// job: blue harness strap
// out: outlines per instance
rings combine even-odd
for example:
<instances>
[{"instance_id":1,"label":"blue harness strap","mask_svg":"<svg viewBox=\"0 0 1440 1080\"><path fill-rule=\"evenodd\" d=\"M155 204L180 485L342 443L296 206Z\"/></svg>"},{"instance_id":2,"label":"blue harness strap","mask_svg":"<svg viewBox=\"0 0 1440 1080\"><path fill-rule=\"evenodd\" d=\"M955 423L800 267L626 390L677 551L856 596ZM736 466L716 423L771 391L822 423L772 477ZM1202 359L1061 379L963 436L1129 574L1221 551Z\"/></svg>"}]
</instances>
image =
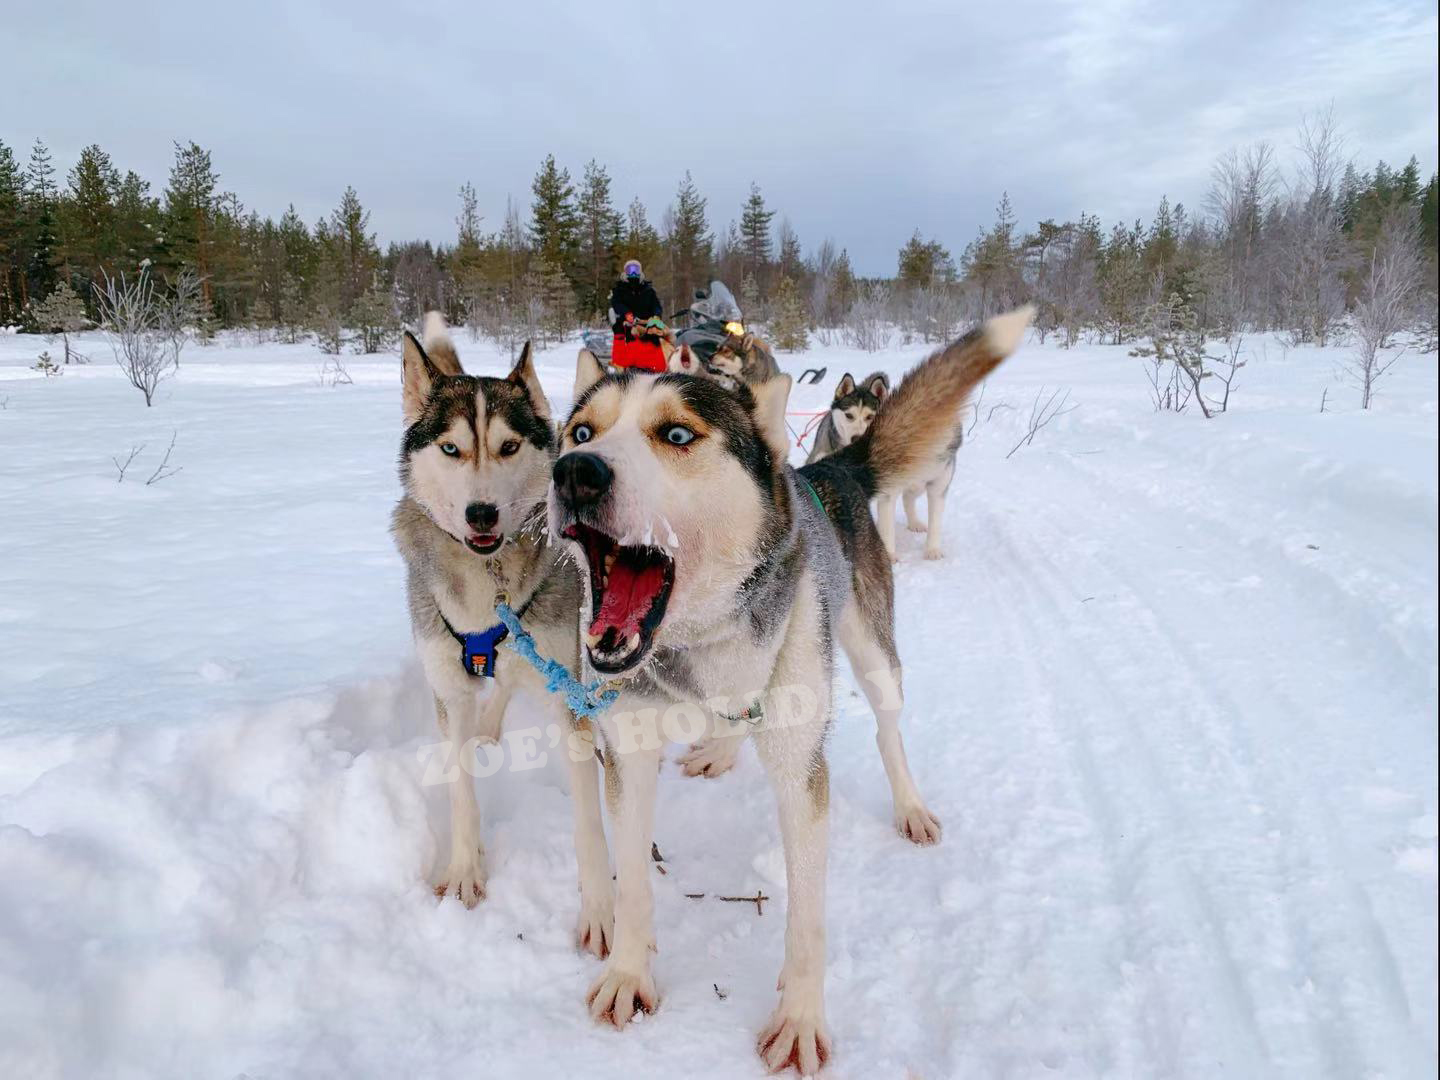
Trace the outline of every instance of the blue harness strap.
<instances>
[{"instance_id":1,"label":"blue harness strap","mask_svg":"<svg viewBox=\"0 0 1440 1080\"><path fill-rule=\"evenodd\" d=\"M608 709L620 694L616 689L602 689L606 681L598 679L588 686L580 682L560 662L542 657L536 648L533 636L523 629L518 617L508 604L502 603L496 605L496 613L502 622L502 627L512 635L511 647L546 679L547 692L563 695L572 713L578 716L591 717Z\"/></svg>"}]
</instances>

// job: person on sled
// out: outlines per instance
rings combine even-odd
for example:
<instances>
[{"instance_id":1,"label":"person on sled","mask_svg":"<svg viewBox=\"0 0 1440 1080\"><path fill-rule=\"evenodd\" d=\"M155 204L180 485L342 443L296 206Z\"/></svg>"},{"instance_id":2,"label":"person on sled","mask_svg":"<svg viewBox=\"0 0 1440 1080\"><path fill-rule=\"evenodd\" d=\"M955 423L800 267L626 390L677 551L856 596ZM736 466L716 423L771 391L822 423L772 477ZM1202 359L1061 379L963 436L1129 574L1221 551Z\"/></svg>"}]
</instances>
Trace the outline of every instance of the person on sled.
<instances>
[{"instance_id":1,"label":"person on sled","mask_svg":"<svg viewBox=\"0 0 1440 1080\"><path fill-rule=\"evenodd\" d=\"M613 288L610 303L614 334L611 361L616 368L630 368L659 373L666 371L666 362L659 341L665 332L661 302L651 282L643 278L643 270L639 260L631 259L624 263L622 275Z\"/></svg>"}]
</instances>

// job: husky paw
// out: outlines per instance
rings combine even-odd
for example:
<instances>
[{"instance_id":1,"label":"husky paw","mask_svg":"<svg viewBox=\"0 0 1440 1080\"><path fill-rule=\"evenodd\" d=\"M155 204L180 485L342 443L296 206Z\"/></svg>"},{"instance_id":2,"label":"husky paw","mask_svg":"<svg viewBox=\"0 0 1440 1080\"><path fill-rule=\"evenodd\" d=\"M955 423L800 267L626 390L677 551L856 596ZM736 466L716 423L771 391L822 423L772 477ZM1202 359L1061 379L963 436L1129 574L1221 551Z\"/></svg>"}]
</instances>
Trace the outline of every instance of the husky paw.
<instances>
[{"instance_id":1,"label":"husky paw","mask_svg":"<svg viewBox=\"0 0 1440 1080\"><path fill-rule=\"evenodd\" d=\"M896 808L896 826L900 835L921 846L937 845L941 840L942 828L940 821L919 801L910 805Z\"/></svg>"},{"instance_id":2,"label":"husky paw","mask_svg":"<svg viewBox=\"0 0 1440 1080\"><path fill-rule=\"evenodd\" d=\"M581 907L576 929L576 944L583 951L587 951L602 960L608 956L614 933L613 899L608 898L603 901L592 901L582 896Z\"/></svg>"},{"instance_id":3,"label":"husky paw","mask_svg":"<svg viewBox=\"0 0 1440 1080\"><path fill-rule=\"evenodd\" d=\"M442 880L434 885L435 895L441 899L449 895L457 896L467 908L474 908L486 895L486 876L482 851L476 851L469 857L454 857Z\"/></svg>"},{"instance_id":4,"label":"husky paw","mask_svg":"<svg viewBox=\"0 0 1440 1080\"><path fill-rule=\"evenodd\" d=\"M627 971L614 966L612 962L607 964L600 978L591 986L586 999L592 1019L598 1022L609 1022L620 1030L639 1012L651 1013L655 1011L658 1001L653 981L649 973Z\"/></svg>"},{"instance_id":5,"label":"husky paw","mask_svg":"<svg viewBox=\"0 0 1440 1080\"><path fill-rule=\"evenodd\" d=\"M793 1065L801 1076L814 1076L827 1061L831 1053L831 1039L825 1025L822 1012L817 1009L798 1009L788 1006L783 1000L757 1040L757 1051L770 1073L777 1073Z\"/></svg>"},{"instance_id":6,"label":"husky paw","mask_svg":"<svg viewBox=\"0 0 1440 1080\"><path fill-rule=\"evenodd\" d=\"M907 522L907 529L913 533L924 533L928 531L928 523L924 523L913 521Z\"/></svg>"},{"instance_id":7,"label":"husky paw","mask_svg":"<svg viewBox=\"0 0 1440 1080\"><path fill-rule=\"evenodd\" d=\"M924 552L924 558L932 561L944 559L943 552L939 549L926 548Z\"/></svg>"},{"instance_id":8,"label":"husky paw","mask_svg":"<svg viewBox=\"0 0 1440 1080\"><path fill-rule=\"evenodd\" d=\"M691 745L687 752L678 758L678 763L686 776L716 778L729 771L736 763L743 738L739 736L723 736L704 739Z\"/></svg>"}]
</instances>

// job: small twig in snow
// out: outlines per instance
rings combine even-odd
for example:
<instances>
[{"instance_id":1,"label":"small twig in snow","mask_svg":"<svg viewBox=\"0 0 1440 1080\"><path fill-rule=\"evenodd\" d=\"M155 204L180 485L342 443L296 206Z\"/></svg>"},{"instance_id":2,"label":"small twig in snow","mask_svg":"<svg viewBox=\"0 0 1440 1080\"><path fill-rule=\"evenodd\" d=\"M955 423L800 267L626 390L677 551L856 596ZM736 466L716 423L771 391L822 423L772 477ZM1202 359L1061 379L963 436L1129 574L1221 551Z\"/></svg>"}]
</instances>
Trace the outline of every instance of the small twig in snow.
<instances>
[{"instance_id":1,"label":"small twig in snow","mask_svg":"<svg viewBox=\"0 0 1440 1080\"><path fill-rule=\"evenodd\" d=\"M764 895L757 890L757 894L753 896L720 896L718 899L725 902L736 902L755 903L757 910L757 914L763 916L763 903L771 899Z\"/></svg>"},{"instance_id":2,"label":"small twig in snow","mask_svg":"<svg viewBox=\"0 0 1440 1080\"><path fill-rule=\"evenodd\" d=\"M144 443L139 446L134 447L130 450L128 455L123 463L118 459L118 456L112 456L112 460L117 470L117 483L123 482L124 477L127 470L137 456L144 448Z\"/></svg>"},{"instance_id":3,"label":"small twig in snow","mask_svg":"<svg viewBox=\"0 0 1440 1080\"><path fill-rule=\"evenodd\" d=\"M1078 403L1069 403L1070 391L1055 389L1042 405L1041 400L1046 388L1042 387L1038 392L1033 403L1026 434L1006 455L1007 460L1023 446L1031 444L1038 432L1059 416L1065 415L1078 407Z\"/></svg>"},{"instance_id":4,"label":"small twig in snow","mask_svg":"<svg viewBox=\"0 0 1440 1080\"><path fill-rule=\"evenodd\" d=\"M150 486L174 475L183 470L183 466L171 468L168 464L178 436L178 429L172 432L172 438L160 464L146 481L146 486Z\"/></svg>"}]
</instances>

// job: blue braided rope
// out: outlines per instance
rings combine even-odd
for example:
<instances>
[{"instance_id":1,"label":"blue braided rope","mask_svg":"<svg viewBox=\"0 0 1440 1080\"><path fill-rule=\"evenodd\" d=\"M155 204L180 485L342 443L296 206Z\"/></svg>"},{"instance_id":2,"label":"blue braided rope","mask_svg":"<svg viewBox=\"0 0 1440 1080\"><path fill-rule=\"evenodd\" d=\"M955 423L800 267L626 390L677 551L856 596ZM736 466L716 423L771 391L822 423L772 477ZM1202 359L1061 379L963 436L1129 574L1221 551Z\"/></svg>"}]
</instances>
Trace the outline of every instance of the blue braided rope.
<instances>
[{"instance_id":1,"label":"blue braided rope","mask_svg":"<svg viewBox=\"0 0 1440 1080\"><path fill-rule=\"evenodd\" d=\"M563 695L572 713L579 716L592 717L608 709L620 695L615 689L601 691L604 680L598 679L588 687L579 681L559 662L542 657L536 648L533 636L523 629L518 617L508 604L496 605L496 614L509 631L511 647L546 679L547 692Z\"/></svg>"}]
</instances>

